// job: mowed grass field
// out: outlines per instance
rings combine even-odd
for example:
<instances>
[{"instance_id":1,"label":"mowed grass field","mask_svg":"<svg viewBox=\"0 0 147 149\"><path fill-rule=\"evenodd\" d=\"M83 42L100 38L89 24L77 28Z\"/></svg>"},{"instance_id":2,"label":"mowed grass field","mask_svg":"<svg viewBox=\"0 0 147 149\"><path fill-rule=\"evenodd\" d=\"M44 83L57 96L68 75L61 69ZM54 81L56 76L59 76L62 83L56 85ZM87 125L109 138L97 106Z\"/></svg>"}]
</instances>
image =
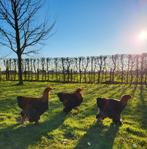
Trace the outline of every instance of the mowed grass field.
<instances>
[{"instance_id":1,"label":"mowed grass field","mask_svg":"<svg viewBox=\"0 0 147 149\"><path fill-rule=\"evenodd\" d=\"M0 82L0 149L74 149L112 149L131 149L135 148L139 149L143 149L147 148L147 87L138 85L123 85L117 84L113 85L99 84L63 84L59 83L39 82L25 82L25 86L15 86L16 82ZM20 95L37 97L41 96L42 92L46 86L50 86L56 89L51 93L49 103L49 110L41 116L40 124L36 125L27 123L25 125L21 125L16 123L16 119L19 115L20 110L16 102L16 96ZM95 117L97 112L96 107L96 98L99 97L115 98L118 99L124 94L128 94L132 95L132 98L125 109L122 114L123 122L124 122L123 126L119 127L113 125L111 119L105 119L101 125L96 124L96 119ZM80 107L80 114L74 109L70 114L66 115L62 112L63 108L56 95L57 92L64 91L74 91L78 87L82 87L84 90L83 94L84 100Z\"/></svg>"}]
</instances>

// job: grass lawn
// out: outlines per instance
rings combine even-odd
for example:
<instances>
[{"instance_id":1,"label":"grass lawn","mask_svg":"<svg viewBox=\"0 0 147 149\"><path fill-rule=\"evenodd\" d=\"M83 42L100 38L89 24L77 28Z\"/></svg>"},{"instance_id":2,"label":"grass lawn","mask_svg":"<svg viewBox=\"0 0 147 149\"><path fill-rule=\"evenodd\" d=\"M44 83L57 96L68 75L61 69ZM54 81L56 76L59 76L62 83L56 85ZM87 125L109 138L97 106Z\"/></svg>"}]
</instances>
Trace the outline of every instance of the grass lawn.
<instances>
[{"instance_id":1,"label":"grass lawn","mask_svg":"<svg viewBox=\"0 0 147 149\"><path fill-rule=\"evenodd\" d=\"M92 84L65 84L42 82L25 82L25 86L15 86L16 82L0 82L0 149L74 149L109 149L113 148L116 149L133 149L131 148L143 149L147 148L147 87L138 85L118 85L120 84L112 85L100 84L96 85ZM16 102L16 96L20 95L31 96L40 96L45 87L49 85L55 87L55 89L52 93L50 97L49 110L41 116L40 125L36 125L27 123L24 125L20 125L16 123L16 119L19 115L20 110ZM112 125L112 121L109 119L105 119L101 125L96 124L96 97L105 97L118 98L124 94L131 94L133 98L128 104L128 105L123 112L122 115L124 122L123 126L119 127ZM77 114L74 110L69 114L65 116L62 110L63 108L56 95L57 92L62 91L72 91L78 87L84 87L84 101L80 107L80 113Z\"/></svg>"}]
</instances>

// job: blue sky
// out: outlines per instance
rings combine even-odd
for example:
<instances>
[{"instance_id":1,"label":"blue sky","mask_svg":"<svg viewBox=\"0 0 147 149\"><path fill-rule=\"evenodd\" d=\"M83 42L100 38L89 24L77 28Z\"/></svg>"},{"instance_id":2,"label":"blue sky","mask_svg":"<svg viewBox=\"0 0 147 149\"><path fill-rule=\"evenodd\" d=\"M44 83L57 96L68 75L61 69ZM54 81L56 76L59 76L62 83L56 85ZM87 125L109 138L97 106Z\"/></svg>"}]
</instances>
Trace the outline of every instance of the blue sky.
<instances>
[{"instance_id":1,"label":"blue sky","mask_svg":"<svg viewBox=\"0 0 147 149\"><path fill-rule=\"evenodd\" d=\"M74 56L86 56L107 55L121 53L136 53L147 52L147 41L137 41L137 37L142 30L147 31L147 0L47 0L45 7L42 9L41 14L47 16L51 21L55 19L56 21L56 25L53 31L54 35L44 42L46 44L41 47L40 54L36 55L39 57L43 56L47 57ZM5 55L11 52L7 50L1 50L0 55ZM10 56L14 56L11 53Z\"/></svg>"}]
</instances>

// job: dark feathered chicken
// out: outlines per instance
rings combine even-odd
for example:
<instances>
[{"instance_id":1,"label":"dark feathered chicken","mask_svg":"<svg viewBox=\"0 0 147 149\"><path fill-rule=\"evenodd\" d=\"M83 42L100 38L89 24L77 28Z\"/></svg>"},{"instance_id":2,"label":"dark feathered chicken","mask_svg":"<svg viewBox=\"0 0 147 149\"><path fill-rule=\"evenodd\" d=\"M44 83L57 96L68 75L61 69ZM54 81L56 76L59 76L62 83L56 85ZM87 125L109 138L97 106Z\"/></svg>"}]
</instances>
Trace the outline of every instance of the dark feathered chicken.
<instances>
[{"instance_id":1,"label":"dark feathered chicken","mask_svg":"<svg viewBox=\"0 0 147 149\"><path fill-rule=\"evenodd\" d=\"M112 99L98 98L97 99L97 107L99 112L96 117L98 121L102 120L107 117L111 118L115 124L117 124L121 125L122 123L120 117L121 113L127 104L128 100L132 98L131 97L130 95L125 95L121 97L120 101Z\"/></svg>"},{"instance_id":2,"label":"dark feathered chicken","mask_svg":"<svg viewBox=\"0 0 147 149\"><path fill-rule=\"evenodd\" d=\"M50 90L51 92L52 88L48 87L44 90L42 97L38 98L27 97L19 96L17 98L18 106L22 109L21 114L21 120L22 124L25 120L29 120L30 122L34 122L38 123L39 120L41 115L46 111L48 110L48 94Z\"/></svg>"},{"instance_id":3,"label":"dark feathered chicken","mask_svg":"<svg viewBox=\"0 0 147 149\"><path fill-rule=\"evenodd\" d=\"M83 98L81 93L82 89L78 88L75 92L71 93L62 92L58 93L57 92L57 96L58 96L60 101L63 103L64 107L63 111L66 113L70 112L73 108L77 108L83 101Z\"/></svg>"}]
</instances>

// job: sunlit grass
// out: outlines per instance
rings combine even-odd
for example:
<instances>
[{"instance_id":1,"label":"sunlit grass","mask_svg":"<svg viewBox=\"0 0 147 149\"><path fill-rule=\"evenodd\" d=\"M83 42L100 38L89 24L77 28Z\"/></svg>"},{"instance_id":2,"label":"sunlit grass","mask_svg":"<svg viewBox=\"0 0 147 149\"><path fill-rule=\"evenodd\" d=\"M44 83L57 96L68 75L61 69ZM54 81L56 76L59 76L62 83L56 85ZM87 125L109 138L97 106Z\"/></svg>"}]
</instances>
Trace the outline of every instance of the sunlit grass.
<instances>
[{"instance_id":1,"label":"sunlit grass","mask_svg":"<svg viewBox=\"0 0 147 149\"><path fill-rule=\"evenodd\" d=\"M117 85L95 84L64 84L58 83L38 82L25 82L25 86L15 86L16 82L1 82L0 85L0 149L27 149L25 148L34 149L70 149L74 148L79 149L107 149L112 148L117 149L122 148L126 149L139 148L146 148L147 144L147 102L147 86L124 85L116 84ZM16 96L21 95L39 97L37 96L41 96L42 92L46 86L51 86L56 89L51 93L49 104L49 110L41 116L40 125L35 125L26 123L25 127L16 123L16 119L19 115L20 110L16 102ZM102 125L97 125L95 117L96 113L96 98L99 97L119 98L123 94L132 94L132 99L126 108L123 112L122 117L125 124L119 128L113 125L111 120L107 119L103 121ZM84 98L84 101L80 107L80 113L77 114L76 110L67 115L65 115L62 111L63 108L56 95L57 92L62 91L72 91L78 87L82 87L84 90L83 94Z\"/></svg>"}]
</instances>

